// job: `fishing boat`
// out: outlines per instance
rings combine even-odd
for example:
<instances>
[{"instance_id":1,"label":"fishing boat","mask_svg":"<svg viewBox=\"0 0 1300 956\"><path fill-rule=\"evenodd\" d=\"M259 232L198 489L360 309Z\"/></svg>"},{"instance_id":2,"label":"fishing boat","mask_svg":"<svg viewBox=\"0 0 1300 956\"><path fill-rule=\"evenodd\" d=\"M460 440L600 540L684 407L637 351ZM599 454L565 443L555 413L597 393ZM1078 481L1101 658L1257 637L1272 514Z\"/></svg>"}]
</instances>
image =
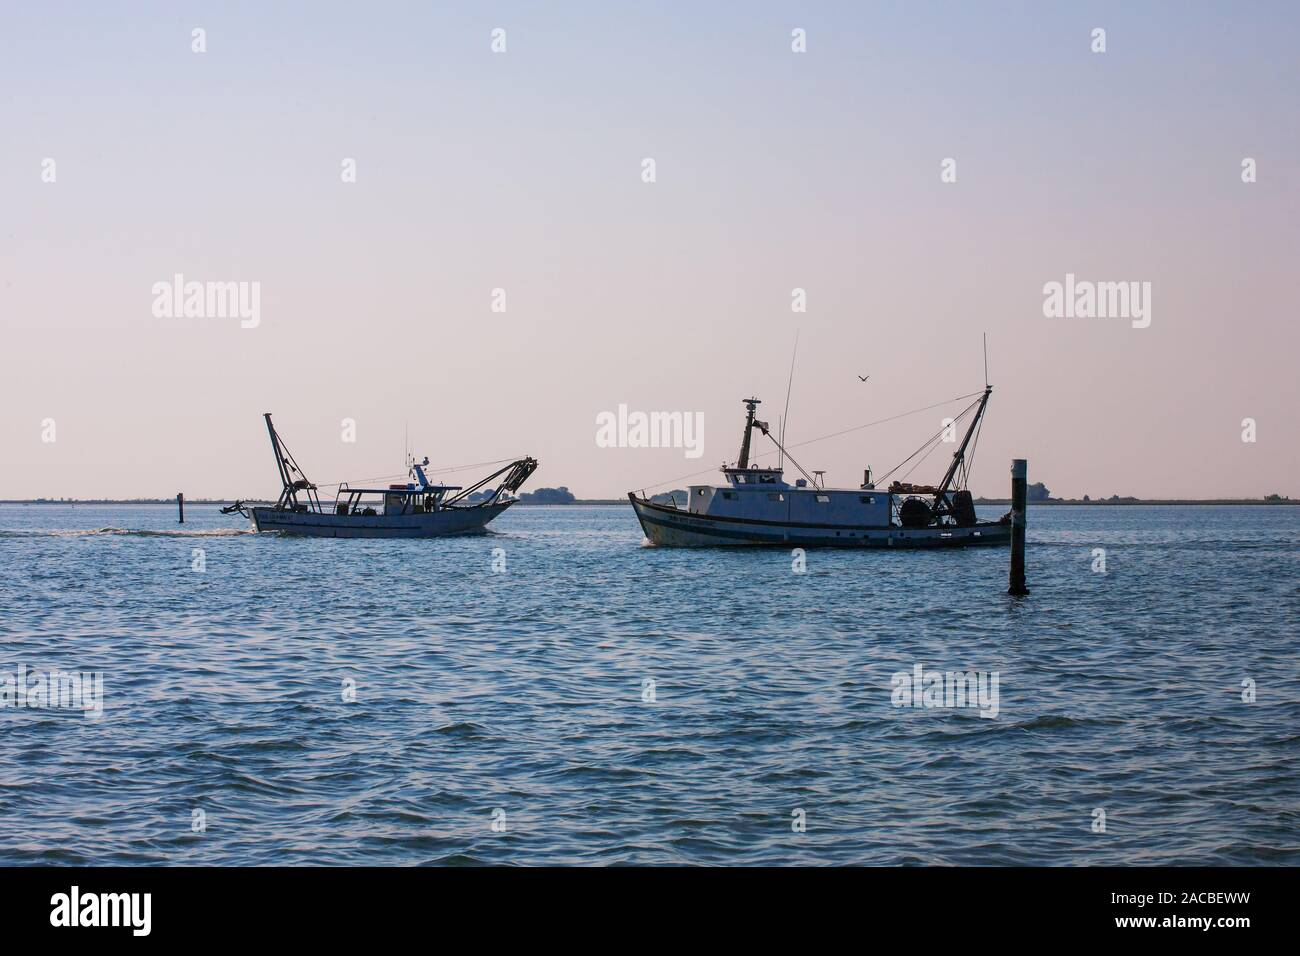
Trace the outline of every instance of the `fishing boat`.
<instances>
[{"instance_id":1,"label":"fishing boat","mask_svg":"<svg viewBox=\"0 0 1300 956\"><path fill-rule=\"evenodd\" d=\"M485 532L487 525L515 502L518 490L539 464L531 457L520 458L468 487L431 483L426 476L429 458L417 463L408 454L408 481L383 488L353 487L346 482L339 484L332 505L322 505L318 487L304 475L275 428L270 412L263 414L282 483L282 492L273 506L245 506L241 501L221 510L225 513L238 513L250 518L257 531L319 537L365 538L424 538Z\"/></svg>"},{"instance_id":2,"label":"fishing boat","mask_svg":"<svg viewBox=\"0 0 1300 956\"><path fill-rule=\"evenodd\" d=\"M744 399L747 415L736 464L721 467L726 484L689 485L686 501L654 502L643 493L628 492L629 499L650 544L675 547L750 546L878 548L939 548L965 546L1004 546L1010 544L1011 526L1009 515L997 521L979 521L967 484L976 435L992 390L987 384L980 398L953 420L953 425L970 415L969 425L941 482L932 486L897 481L878 489L867 468L859 488L824 488L824 472L805 472L765 423L755 418L760 398ZM783 461L789 461L803 474L792 485L785 480L783 467L763 467L751 462L751 437L755 429L774 442ZM898 466L937 446L948 430L946 426Z\"/></svg>"}]
</instances>

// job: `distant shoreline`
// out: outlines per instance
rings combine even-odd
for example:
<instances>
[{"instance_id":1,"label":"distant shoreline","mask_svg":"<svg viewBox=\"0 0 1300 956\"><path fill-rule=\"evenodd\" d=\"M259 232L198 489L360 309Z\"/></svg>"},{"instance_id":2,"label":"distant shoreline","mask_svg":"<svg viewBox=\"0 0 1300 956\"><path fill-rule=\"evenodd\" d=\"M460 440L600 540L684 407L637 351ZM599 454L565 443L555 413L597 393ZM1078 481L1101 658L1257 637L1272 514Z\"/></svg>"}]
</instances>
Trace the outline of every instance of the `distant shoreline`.
<instances>
[{"instance_id":1,"label":"distant shoreline","mask_svg":"<svg viewBox=\"0 0 1300 956\"><path fill-rule=\"evenodd\" d=\"M1117 500L1095 499L1086 501L1079 499L1053 499L1027 502L1029 506L1058 506L1063 505L1098 506L1134 506L1151 505L1155 506L1268 505L1300 505L1300 499L1267 500L1262 498L1232 499L1145 499L1126 498ZM156 499L0 499L0 505L48 506L71 505L176 505L175 498ZM522 501L517 503L521 508L538 506L559 507L628 504L626 497L613 499L578 499L565 504L548 504ZM185 499L186 506L225 506L235 502L231 499ZM1010 506L1010 498L977 498L973 501L977 505ZM242 500L245 505L274 505L272 500Z\"/></svg>"}]
</instances>

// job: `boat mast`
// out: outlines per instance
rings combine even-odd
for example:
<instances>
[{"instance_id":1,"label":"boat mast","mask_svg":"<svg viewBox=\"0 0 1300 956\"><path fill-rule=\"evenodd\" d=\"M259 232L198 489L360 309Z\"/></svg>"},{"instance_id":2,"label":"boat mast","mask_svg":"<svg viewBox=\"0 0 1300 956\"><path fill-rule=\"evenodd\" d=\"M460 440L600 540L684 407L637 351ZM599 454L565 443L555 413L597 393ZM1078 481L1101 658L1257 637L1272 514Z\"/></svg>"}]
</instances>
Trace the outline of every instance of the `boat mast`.
<instances>
[{"instance_id":1,"label":"boat mast","mask_svg":"<svg viewBox=\"0 0 1300 956\"><path fill-rule=\"evenodd\" d=\"M293 457L282 444L271 420L271 413L263 413L265 419L283 486L282 493L277 504L277 508L283 508L291 503L296 510L299 506L297 495L299 491L305 492L310 506L320 512L319 497L316 493L318 487L305 478ZM291 477L296 472L300 477L296 480Z\"/></svg>"},{"instance_id":2,"label":"boat mast","mask_svg":"<svg viewBox=\"0 0 1300 956\"><path fill-rule=\"evenodd\" d=\"M263 413L276 460L277 466L282 482L282 493L277 507L281 507L289 501L294 499L292 483L276 431L272 423L271 413Z\"/></svg>"},{"instance_id":3,"label":"boat mast","mask_svg":"<svg viewBox=\"0 0 1300 956\"><path fill-rule=\"evenodd\" d=\"M755 424L755 418L756 406L762 402L754 397L743 400L747 407L747 418L744 430L740 452L736 468L745 470L749 465L750 442L752 430Z\"/></svg>"},{"instance_id":4,"label":"boat mast","mask_svg":"<svg viewBox=\"0 0 1300 956\"><path fill-rule=\"evenodd\" d=\"M936 503L943 501L943 497L948 491L965 457L966 450L985 409L992 391L992 387L986 384L986 388L966 433L958 449L954 454L952 462L937 490L935 497Z\"/></svg>"}]
</instances>

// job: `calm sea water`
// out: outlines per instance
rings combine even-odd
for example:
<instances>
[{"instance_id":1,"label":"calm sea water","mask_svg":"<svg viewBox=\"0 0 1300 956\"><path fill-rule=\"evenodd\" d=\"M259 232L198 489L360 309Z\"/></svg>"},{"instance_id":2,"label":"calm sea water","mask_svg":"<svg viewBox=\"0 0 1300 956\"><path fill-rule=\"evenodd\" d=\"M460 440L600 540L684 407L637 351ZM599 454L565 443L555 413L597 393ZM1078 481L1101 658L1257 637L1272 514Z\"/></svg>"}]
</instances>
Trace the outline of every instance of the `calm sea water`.
<instances>
[{"instance_id":1,"label":"calm sea water","mask_svg":"<svg viewBox=\"0 0 1300 956\"><path fill-rule=\"evenodd\" d=\"M683 863L732 864L1300 864L1300 509L1284 507L1055 507L1030 510L1029 598L1006 597L1007 550L910 553L808 551L806 573L794 574L789 552L651 550L628 507L514 507L488 536L417 542L298 540L250 533L212 506L191 505L181 528L171 507L0 506L0 669L102 671L104 713L9 707L0 710L0 863L170 864ZM893 676L922 669L998 672L997 717L969 708L894 707ZM1105 548L1106 574L1094 572L1094 548Z\"/></svg>"}]
</instances>

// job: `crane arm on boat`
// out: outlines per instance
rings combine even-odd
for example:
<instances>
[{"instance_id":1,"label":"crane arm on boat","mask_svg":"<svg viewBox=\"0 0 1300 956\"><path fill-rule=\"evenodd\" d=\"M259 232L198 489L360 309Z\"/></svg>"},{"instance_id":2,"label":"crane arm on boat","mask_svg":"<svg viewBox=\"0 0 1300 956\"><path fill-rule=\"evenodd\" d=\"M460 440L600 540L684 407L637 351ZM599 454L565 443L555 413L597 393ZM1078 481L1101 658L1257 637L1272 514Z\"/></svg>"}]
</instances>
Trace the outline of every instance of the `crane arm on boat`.
<instances>
[{"instance_id":1,"label":"crane arm on boat","mask_svg":"<svg viewBox=\"0 0 1300 956\"><path fill-rule=\"evenodd\" d=\"M449 507L466 498L483 487L488 486L500 476L505 475L486 502L495 503L504 492L515 493L535 470L538 466L537 460L526 456L509 464L445 501L442 507Z\"/></svg>"}]
</instances>

